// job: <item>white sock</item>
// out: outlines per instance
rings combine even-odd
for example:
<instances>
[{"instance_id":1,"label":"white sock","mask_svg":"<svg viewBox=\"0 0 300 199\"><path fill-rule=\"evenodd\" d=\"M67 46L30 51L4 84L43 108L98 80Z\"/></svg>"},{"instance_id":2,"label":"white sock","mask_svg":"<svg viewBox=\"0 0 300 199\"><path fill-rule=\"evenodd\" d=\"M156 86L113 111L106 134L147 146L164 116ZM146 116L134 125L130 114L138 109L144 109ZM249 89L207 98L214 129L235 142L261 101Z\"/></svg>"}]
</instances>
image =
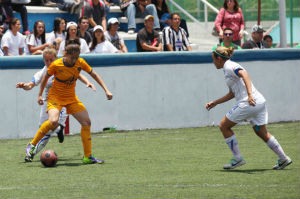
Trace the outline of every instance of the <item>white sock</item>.
<instances>
[{"instance_id":1,"label":"white sock","mask_svg":"<svg viewBox=\"0 0 300 199\"><path fill-rule=\"evenodd\" d=\"M242 159L242 156L241 156L237 140L235 135L234 135L230 137L225 139L226 143L229 147L232 152L234 157L238 160Z\"/></svg>"},{"instance_id":2,"label":"white sock","mask_svg":"<svg viewBox=\"0 0 300 199\"><path fill-rule=\"evenodd\" d=\"M280 160L285 160L287 157L278 141L277 141L275 137L272 136L267 142L267 144L271 150L273 150L278 156Z\"/></svg>"},{"instance_id":3,"label":"white sock","mask_svg":"<svg viewBox=\"0 0 300 199\"><path fill-rule=\"evenodd\" d=\"M61 127L59 124L57 128L53 130L53 133L58 133L60 131Z\"/></svg>"}]
</instances>

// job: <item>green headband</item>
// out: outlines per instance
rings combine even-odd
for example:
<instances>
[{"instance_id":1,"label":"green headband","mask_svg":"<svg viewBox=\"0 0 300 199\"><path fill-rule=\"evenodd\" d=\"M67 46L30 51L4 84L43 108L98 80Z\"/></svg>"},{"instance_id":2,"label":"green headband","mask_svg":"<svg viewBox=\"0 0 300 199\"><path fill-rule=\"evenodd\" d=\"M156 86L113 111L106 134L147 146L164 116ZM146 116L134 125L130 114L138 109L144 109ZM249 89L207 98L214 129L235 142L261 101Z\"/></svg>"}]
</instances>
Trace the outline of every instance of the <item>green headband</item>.
<instances>
[{"instance_id":1,"label":"green headband","mask_svg":"<svg viewBox=\"0 0 300 199\"><path fill-rule=\"evenodd\" d=\"M212 52L214 52L218 55L224 58L229 59L230 57L225 56L221 54L215 50Z\"/></svg>"}]
</instances>

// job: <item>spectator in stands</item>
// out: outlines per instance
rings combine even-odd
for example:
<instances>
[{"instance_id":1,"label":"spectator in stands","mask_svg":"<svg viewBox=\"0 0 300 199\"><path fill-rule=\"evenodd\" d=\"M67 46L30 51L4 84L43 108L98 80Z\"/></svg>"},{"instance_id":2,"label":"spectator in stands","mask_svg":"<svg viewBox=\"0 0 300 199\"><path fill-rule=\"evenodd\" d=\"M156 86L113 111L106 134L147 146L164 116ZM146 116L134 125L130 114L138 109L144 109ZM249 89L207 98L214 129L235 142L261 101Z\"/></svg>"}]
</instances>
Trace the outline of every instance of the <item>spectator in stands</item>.
<instances>
[{"instance_id":1,"label":"spectator in stands","mask_svg":"<svg viewBox=\"0 0 300 199\"><path fill-rule=\"evenodd\" d=\"M233 31L232 29L227 27L223 31L223 41L221 43L214 46L213 49L214 50L218 47L220 46L227 47L227 48L232 47L236 50L236 49L238 50L243 49L240 46L233 43Z\"/></svg>"},{"instance_id":2,"label":"spectator in stands","mask_svg":"<svg viewBox=\"0 0 300 199\"><path fill-rule=\"evenodd\" d=\"M83 4L83 0L51 0L51 1L56 3L57 7L61 10L69 12L71 14L78 14L80 10L81 9Z\"/></svg>"},{"instance_id":3,"label":"spectator in stands","mask_svg":"<svg viewBox=\"0 0 300 199\"><path fill-rule=\"evenodd\" d=\"M59 49L61 42L65 40L66 38L66 34L65 32L66 28L66 24L65 20L59 17L56 17L54 21L54 27L52 32L48 34L46 39L47 43L55 46L57 50Z\"/></svg>"},{"instance_id":4,"label":"spectator in stands","mask_svg":"<svg viewBox=\"0 0 300 199\"><path fill-rule=\"evenodd\" d=\"M171 26L164 28L163 32L164 50L167 51L183 51L185 50L190 51L192 50L189 42L187 36L187 34L183 28L179 27L181 19L179 14L177 13L173 13L171 16Z\"/></svg>"},{"instance_id":5,"label":"spectator in stands","mask_svg":"<svg viewBox=\"0 0 300 199\"><path fill-rule=\"evenodd\" d=\"M5 33L2 38L1 44L1 48L2 48L6 56L13 56L24 55L23 50L23 49L25 46L25 40L23 35L19 32L21 29L21 25L20 21L16 18L11 18L9 22L9 28Z\"/></svg>"},{"instance_id":6,"label":"spectator in stands","mask_svg":"<svg viewBox=\"0 0 300 199\"><path fill-rule=\"evenodd\" d=\"M167 4L165 0L152 0L152 3L156 6L157 12L160 22L160 27L162 31L166 26L170 26L171 24L171 13ZM183 19L181 19L180 27L181 27L186 31L187 35L188 38L189 36L189 34L188 29L186 23L187 22Z\"/></svg>"},{"instance_id":7,"label":"spectator in stands","mask_svg":"<svg viewBox=\"0 0 300 199\"><path fill-rule=\"evenodd\" d=\"M2 7L4 10L3 14L8 22L14 17L13 12L14 11L20 12L22 22L23 26L23 34L26 35L30 34L30 32L28 29L28 23L27 10L25 5L23 4L19 4L11 3L11 1L1 1Z\"/></svg>"},{"instance_id":8,"label":"spectator in stands","mask_svg":"<svg viewBox=\"0 0 300 199\"><path fill-rule=\"evenodd\" d=\"M153 31L154 21L154 17L151 15L147 15L144 19L144 23L145 27L140 30L137 35L136 44L138 53L139 52L143 52L162 51L162 43L160 39L158 31L154 30Z\"/></svg>"},{"instance_id":9,"label":"spectator in stands","mask_svg":"<svg viewBox=\"0 0 300 199\"><path fill-rule=\"evenodd\" d=\"M90 32L88 31L89 27L89 19L87 17L83 16L84 17L80 17L78 21L79 30L78 32L78 36L86 41L86 42L89 46L92 40L92 37Z\"/></svg>"},{"instance_id":10,"label":"spectator in stands","mask_svg":"<svg viewBox=\"0 0 300 199\"><path fill-rule=\"evenodd\" d=\"M242 47L244 49L260 49L269 48L269 45L264 41L263 40L263 32L265 32L265 30L261 27L263 26L258 25L254 25L252 28L252 35L251 33L252 38L244 43Z\"/></svg>"},{"instance_id":11,"label":"spectator in stands","mask_svg":"<svg viewBox=\"0 0 300 199\"><path fill-rule=\"evenodd\" d=\"M129 51L128 50L123 39L120 37L117 31L119 27L119 22L117 18L110 18L108 21L108 25L107 29L109 29L104 33L106 40L110 41L118 50L120 50L125 53Z\"/></svg>"},{"instance_id":12,"label":"spectator in stands","mask_svg":"<svg viewBox=\"0 0 300 199\"><path fill-rule=\"evenodd\" d=\"M273 40L271 35L266 35L263 37L263 41L268 44L269 48L273 48Z\"/></svg>"},{"instance_id":13,"label":"spectator in stands","mask_svg":"<svg viewBox=\"0 0 300 199\"><path fill-rule=\"evenodd\" d=\"M245 26L243 14L241 8L240 8L237 0L224 0L223 8L221 8L215 20L215 27L218 32L219 32L220 44L223 39L223 29L227 27L230 27L233 31L234 32L233 39L233 43L239 45L241 45L241 40L243 36L244 32L244 28Z\"/></svg>"},{"instance_id":14,"label":"spectator in stands","mask_svg":"<svg viewBox=\"0 0 300 199\"><path fill-rule=\"evenodd\" d=\"M106 32L106 20L105 9L105 5L98 0L89 0L85 3L84 8L82 14L82 16L88 17L90 26L91 29L97 25L101 25L104 29Z\"/></svg>"},{"instance_id":15,"label":"spectator in stands","mask_svg":"<svg viewBox=\"0 0 300 199\"><path fill-rule=\"evenodd\" d=\"M45 25L43 21L41 20L37 20L34 25L34 29L32 34L28 35L26 41L27 39L25 50L25 54L30 55L38 55L42 54L44 49L50 45L49 43L46 43L45 29Z\"/></svg>"},{"instance_id":16,"label":"spectator in stands","mask_svg":"<svg viewBox=\"0 0 300 199\"><path fill-rule=\"evenodd\" d=\"M296 48L300 48L300 43L299 43L294 47Z\"/></svg>"},{"instance_id":17,"label":"spectator in stands","mask_svg":"<svg viewBox=\"0 0 300 199\"><path fill-rule=\"evenodd\" d=\"M98 25L94 27L93 32L93 38L92 43L90 48L91 54L106 53L119 53L122 52L115 47L114 47L112 43L105 39L104 32L104 30L102 26Z\"/></svg>"},{"instance_id":18,"label":"spectator in stands","mask_svg":"<svg viewBox=\"0 0 300 199\"><path fill-rule=\"evenodd\" d=\"M76 23L74 22L68 22L67 25L67 32L66 39L60 44L60 48L59 49L58 54L63 54L64 51L66 46L69 44L70 44L73 42L77 44L80 44L80 53L83 54L87 54L90 52L89 49L89 48L85 40L77 36L77 27L78 27Z\"/></svg>"},{"instance_id":19,"label":"spectator in stands","mask_svg":"<svg viewBox=\"0 0 300 199\"><path fill-rule=\"evenodd\" d=\"M157 15L157 11L155 6L156 5L152 4L151 0L125 0L120 0L120 6L122 11L124 12L128 19L128 32L129 34L133 34L135 32L136 26L135 17L144 17L147 15L152 15L154 18L154 29L159 30L160 28L159 20Z\"/></svg>"}]
</instances>

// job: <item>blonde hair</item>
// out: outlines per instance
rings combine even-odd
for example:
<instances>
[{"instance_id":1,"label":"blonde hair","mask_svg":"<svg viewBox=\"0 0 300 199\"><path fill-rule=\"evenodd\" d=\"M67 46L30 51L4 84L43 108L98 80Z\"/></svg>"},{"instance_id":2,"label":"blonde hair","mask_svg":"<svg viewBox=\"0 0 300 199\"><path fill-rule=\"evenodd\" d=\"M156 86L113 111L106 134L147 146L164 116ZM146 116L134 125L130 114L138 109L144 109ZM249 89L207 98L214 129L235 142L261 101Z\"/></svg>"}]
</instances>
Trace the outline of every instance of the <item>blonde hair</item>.
<instances>
[{"instance_id":1,"label":"blonde hair","mask_svg":"<svg viewBox=\"0 0 300 199\"><path fill-rule=\"evenodd\" d=\"M231 47L227 48L222 46L217 47L214 51L214 53L215 57L219 56L223 58L224 59L231 59L229 58L233 55L234 49L235 48Z\"/></svg>"},{"instance_id":2,"label":"blonde hair","mask_svg":"<svg viewBox=\"0 0 300 199\"><path fill-rule=\"evenodd\" d=\"M57 53L56 49L55 49L51 47L46 47L43 51L43 56L45 56L47 54L54 55L52 56L57 57Z\"/></svg>"}]
</instances>

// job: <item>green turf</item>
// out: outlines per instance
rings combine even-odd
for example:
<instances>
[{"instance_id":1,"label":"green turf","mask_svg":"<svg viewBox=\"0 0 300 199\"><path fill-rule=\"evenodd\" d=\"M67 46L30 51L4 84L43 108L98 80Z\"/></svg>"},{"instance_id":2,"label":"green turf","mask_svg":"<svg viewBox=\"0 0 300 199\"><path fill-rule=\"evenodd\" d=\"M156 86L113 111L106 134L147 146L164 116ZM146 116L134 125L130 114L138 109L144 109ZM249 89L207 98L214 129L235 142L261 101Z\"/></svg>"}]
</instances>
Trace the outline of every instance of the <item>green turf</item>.
<instances>
[{"instance_id":1,"label":"green turf","mask_svg":"<svg viewBox=\"0 0 300 199\"><path fill-rule=\"evenodd\" d=\"M221 167L231 159L231 153L217 127L198 128L167 130L157 130L116 132L93 134L93 151L96 157L103 158L106 162L102 165L85 165L81 164L82 148L80 136L67 136L63 144L59 144L56 136L51 139L46 148L55 150L60 158L56 168L44 168L39 161L39 156L31 163L24 163L24 148L30 139L6 140L0 140L0 198L39 198L98 198L113 199L117 198L132 199L204 198L241 198L245 199L252 198L268 198L272 199L283 198L299 198L300 174L299 147L299 122L268 125L268 130L278 139L285 151L293 160L293 164L283 170L277 171L271 169L277 159L276 155L253 133L249 125L243 126L238 126L234 128L238 139L240 148L247 164L234 170L224 171Z\"/></svg>"}]
</instances>

